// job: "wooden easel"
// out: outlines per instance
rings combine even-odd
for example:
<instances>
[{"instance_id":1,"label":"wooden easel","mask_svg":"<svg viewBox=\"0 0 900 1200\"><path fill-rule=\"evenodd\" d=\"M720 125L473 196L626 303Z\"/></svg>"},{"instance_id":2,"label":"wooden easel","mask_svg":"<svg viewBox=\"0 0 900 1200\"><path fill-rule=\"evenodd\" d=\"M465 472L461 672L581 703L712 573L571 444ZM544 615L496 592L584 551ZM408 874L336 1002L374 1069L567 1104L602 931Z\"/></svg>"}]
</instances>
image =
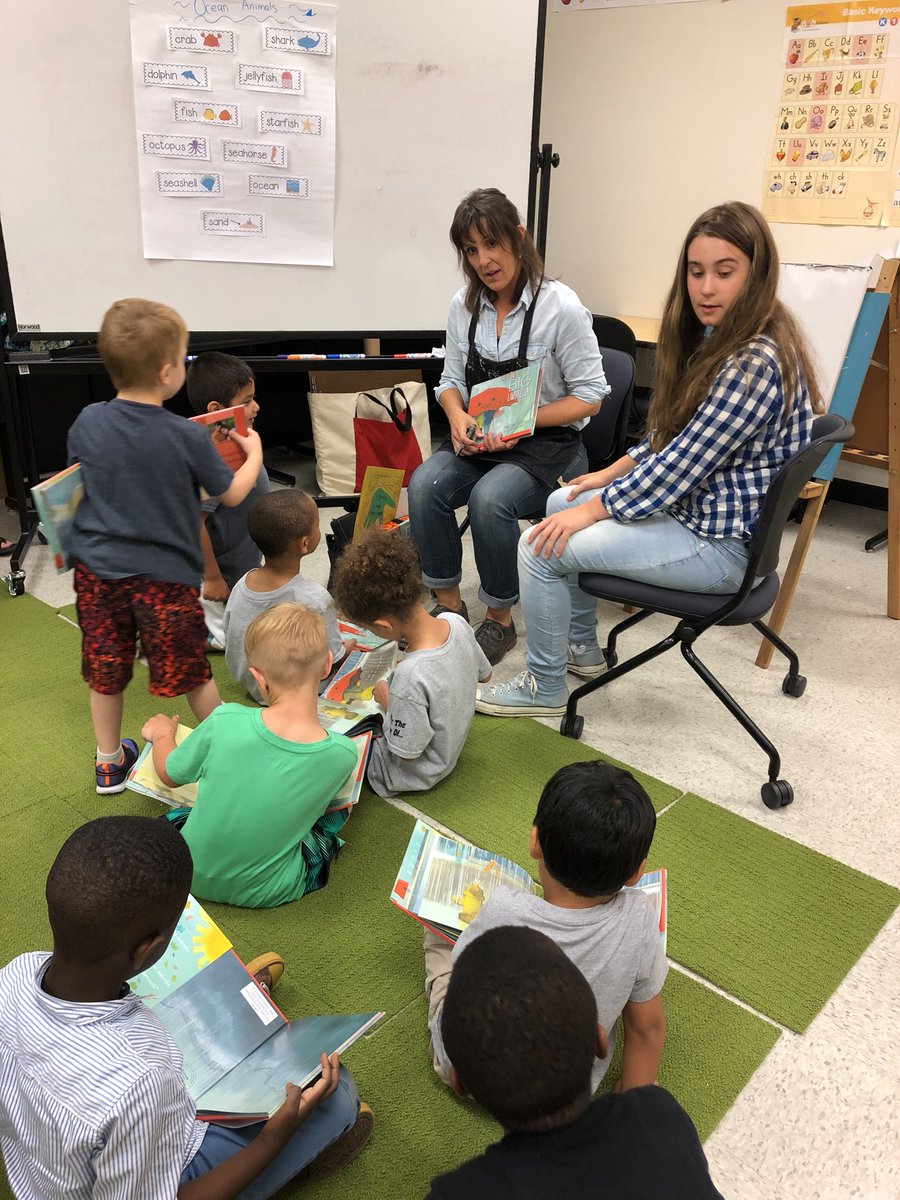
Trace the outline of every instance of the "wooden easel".
<instances>
[{"instance_id":1,"label":"wooden easel","mask_svg":"<svg viewBox=\"0 0 900 1200\"><path fill-rule=\"evenodd\" d=\"M835 389L830 411L854 420L856 431L853 440L839 457L888 470L887 589L887 616L900 621L900 259L885 260L876 283L866 294ZM775 633L781 633L820 516L839 455L836 447L801 493L800 499L809 501L768 624ZM774 647L763 638L755 664L765 669L770 665Z\"/></svg>"}]
</instances>

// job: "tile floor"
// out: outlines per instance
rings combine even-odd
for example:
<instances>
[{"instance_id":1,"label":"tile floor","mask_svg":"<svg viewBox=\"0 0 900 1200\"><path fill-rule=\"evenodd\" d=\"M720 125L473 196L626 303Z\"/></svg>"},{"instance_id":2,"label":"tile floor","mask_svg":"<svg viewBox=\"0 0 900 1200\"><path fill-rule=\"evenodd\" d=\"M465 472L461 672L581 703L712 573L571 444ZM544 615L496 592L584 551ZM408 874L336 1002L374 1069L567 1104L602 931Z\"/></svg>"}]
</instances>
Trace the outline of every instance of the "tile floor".
<instances>
[{"instance_id":1,"label":"tile floor","mask_svg":"<svg viewBox=\"0 0 900 1200\"><path fill-rule=\"evenodd\" d=\"M665 656L584 703L584 741L610 754L898 887L900 880L900 624L884 618L886 551L865 554L863 541L884 526L884 514L834 502L825 508L785 632L799 653L810 686L799 701L782 695L779 662L765 672L755 667L756 637L748 629L714 630L703 638L702 656L773 738L783 754L783 775L795 786L795 804L774 814L762 806L758 787L765 778L765 758L675 653ZM893 917L803 1036L786 1031L706 1144L713 1175L727 1200L829 1200L850 1197L887 1200L900 1198L900 1053L896 1030L900 1014L900 912ZM57 607L72 600L70 576L55 576L44 548L34 546L25 561L27 592ZM474 621L480 612L468 537L463 591ZM522 640L494 675L500 680L522 668ZM269 463L298 473L298 482L311 484L309 463L280 461L272 454ZM325 541L305 568L311 577L326 581ZM655 618L630 635L635 643L666 626ZM10 514L0 513L0 532L13 537L17 526ZM605 629L615 610L600 604L600 626ZM323 526L335 514L323 509Z\"/></svg>"}]
</instances>

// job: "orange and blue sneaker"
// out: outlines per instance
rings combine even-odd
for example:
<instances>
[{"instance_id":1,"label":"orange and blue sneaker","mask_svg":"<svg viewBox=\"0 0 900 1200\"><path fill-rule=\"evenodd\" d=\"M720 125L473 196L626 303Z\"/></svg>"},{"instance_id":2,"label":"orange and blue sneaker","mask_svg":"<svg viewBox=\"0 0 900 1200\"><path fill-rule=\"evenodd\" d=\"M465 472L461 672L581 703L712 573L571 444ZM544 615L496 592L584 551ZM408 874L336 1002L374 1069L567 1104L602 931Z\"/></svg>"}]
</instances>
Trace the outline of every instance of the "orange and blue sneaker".
<instances>
[{"instance_id":1,"label":"orange and blue sneaker","mask_svg":"<svg viewBox=\"0 0 900 1200\"><path fill-rule=\"evenodd\" d=\"M95 763L96 779L96 793L101 794L109 794L122 792L125 788L125 784L128 773L139 756L139 751L135 740L126 738L122 740L123 759L122 763Z\"/></svg>"}]
</instances>

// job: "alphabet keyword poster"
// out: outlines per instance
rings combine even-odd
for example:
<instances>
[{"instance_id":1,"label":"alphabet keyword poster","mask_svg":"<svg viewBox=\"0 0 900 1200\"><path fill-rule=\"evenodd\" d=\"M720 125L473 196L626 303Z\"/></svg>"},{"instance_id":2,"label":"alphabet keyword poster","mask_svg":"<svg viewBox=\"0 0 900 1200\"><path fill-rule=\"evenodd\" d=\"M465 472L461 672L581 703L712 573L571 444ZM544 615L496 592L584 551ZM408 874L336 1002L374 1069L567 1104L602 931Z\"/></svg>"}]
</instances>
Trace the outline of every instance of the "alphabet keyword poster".
<instances>
[{"instance_id":1,"label":"alphabet keyword poster","mask_svg":"<svg viewBox=\"0 0 900 1200\"><path fill-rule=\"evenodd\" d=\"M133 74L144 257L333 266L336 7L308 6L279 0L130 0Z\"/></svg>"},{"instance_id":2,"label":"alphabet keyword poster","mask_svg":"<svg viewBox=\"0 0 900 1200\"><path fill-rule=\"evenodd\" d=\"M850 3L821 3L788 6L783 47L781 92L770 137L764 181L762 210L770 220L797 223L858 225L900 225L900 183L897 130L900 119L900 4Z\"/></svg>"}]
</instances>

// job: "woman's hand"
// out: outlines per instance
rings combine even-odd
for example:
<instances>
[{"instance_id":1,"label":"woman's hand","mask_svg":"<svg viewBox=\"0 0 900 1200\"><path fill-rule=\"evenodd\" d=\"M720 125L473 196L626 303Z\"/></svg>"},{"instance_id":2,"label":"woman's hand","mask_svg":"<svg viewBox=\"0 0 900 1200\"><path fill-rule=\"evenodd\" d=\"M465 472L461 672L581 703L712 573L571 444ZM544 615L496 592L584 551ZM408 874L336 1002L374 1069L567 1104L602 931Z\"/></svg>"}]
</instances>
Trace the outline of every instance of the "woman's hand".
<instances>
[{"instance_id":1,"label":"woman's hand","mask_svg":"<svg viewBox=\"0 0 900 1200\"><path fill-rule=\"evenodd\" d=\"M456 409L447 413L454 453L465 456L479 452L482 446L482 441L473 436L473 430L475 423L471 417L462 409Z\"/></svg>"},{"instance_id":2,"label":"woman's hand","mask_svg":"<svg viewBox=\"0 0 900 1200\"><path fill-rule=\"evenodd\" d=\"M484 437L479 444L479 448L492 453L508 450L517 444L519 438L504 438L498 435L488 432Z\"/></svg>"},{"instance_id":3,"label":"woman's hand","mask_svg":"<svg viewBox=\"0 0 900 1200\"><path fill-rule=\"evenodd\" d=\"M528 534L527 540L534 548L534 554L549 559L554 551L558 558L562 553L571 535L580 530L588 528L600 519L589 510L589 502L570 509L566 509L546 517Z\"/></svg>"}]
</instances>

